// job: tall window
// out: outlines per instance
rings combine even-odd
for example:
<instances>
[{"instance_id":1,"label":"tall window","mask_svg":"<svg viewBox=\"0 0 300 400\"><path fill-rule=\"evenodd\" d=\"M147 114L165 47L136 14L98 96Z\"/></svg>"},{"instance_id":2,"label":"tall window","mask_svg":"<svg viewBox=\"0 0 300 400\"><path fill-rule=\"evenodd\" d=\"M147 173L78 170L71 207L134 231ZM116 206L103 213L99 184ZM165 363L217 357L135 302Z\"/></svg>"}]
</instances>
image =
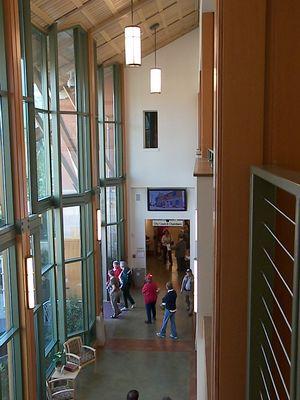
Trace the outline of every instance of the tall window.
<instances>
[{"instance_id":1,"label":"tall window","mask_svg":"<svg viewBox=\"0 0 300 400\"><path fill-rule=\"evenodd\" d=\"M51 169L50 165L51 161L51 139L50 120L51 116L49 108L49 96L48 73L47 36L34 28L33 27L32 36L33 77L35 115L35 138L36 154L37 192L37 201L52 196L51 183Z\"/></svg>"},{"instance_id":2,"label":"tall window","mask_svg":"<svg viewBox=\"0 0 300 400\"><path fill-rule=\"evenodd\" d=\"M100 135L100 160L101 182L101 198L102 220L105 232L102 248L104 256L104 262L108 268L114 259L122 258L124 255L124 226L123 203L123 187L124 183L123 160L122 124L121 111L121 84L120 67L116 65L105 67L100 67L98 72L99 84L99 116L98 123Z\"/></svg>"},{"instance_id":3,"label":"tall window","mask_svg":"<svg viewBox=\"0 0 300 400\"><path fill-rule=\"evenodd\" d=\"M60 129L62 191L63 197L63 230L64 248L66 329L68 336L84 333L93 328L95 321L94 282L94 258L92 220L91 189L91 160L90 137L87 71L87 34L79 28L58 32L58 61L59 83Z\"/></svg>"},{"instance_id":4,"label":"tall window","mask_svg":"<svg viewBox=\"0 0 300 400\"><path fill-rule=\"evenodd\" d=\"M8 102L8 94L4 30L2 0L0 0L0 52L1 56L0 69L0 398L7 400L21 400L22 396L20 347L19 332L18 298L16 268L15 249L15 231L13 213L12 178L11 174L10 143L9 139L11 134L9 123Z\"/></svg>"}]
</instances>

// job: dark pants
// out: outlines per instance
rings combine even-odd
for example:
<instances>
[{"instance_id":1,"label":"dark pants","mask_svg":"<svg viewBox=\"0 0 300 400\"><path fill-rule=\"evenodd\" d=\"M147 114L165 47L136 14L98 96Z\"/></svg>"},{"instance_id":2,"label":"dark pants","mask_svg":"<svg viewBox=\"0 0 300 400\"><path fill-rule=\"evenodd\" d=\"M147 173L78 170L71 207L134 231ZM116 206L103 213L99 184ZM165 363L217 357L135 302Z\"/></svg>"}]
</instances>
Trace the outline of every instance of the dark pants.
<instances>
[{"instance_id":1,"label":"dark pants","mask_svg":"<svg viewBox=\"0 0 300 400\"><path fill-rule=\"evenodd\" d=\"M151 303L145 304L147 317L148 322L150 323L152 322L151 315L152 313L153 319L154 320L156 320L156 302Z\"/></svg>"},{"instance_id":2,"label":"dark pants","mask_svg":"<svg viewBox=\"0 0 300 400\"><path fill-rule=\"evenodd\" d=\"M185 257L176 257L177 261L177 266L179 271L185 271L186 269Z\"/></svg>"},{"instance_id":3,"label":"dark pants","mask_svg":"<svg viewBox=\"0 0 300 400\"><path fill-rule=\"evenodd\" d=\"M122 288L124 300L124 304L127 309L128 307L128 299L132 305L136 303L135 302L130 293L130 285L126 285L123 287Z\"/></svg>"},{"instance_id":4,"label":"dark pants","mask_svg":"<svg viewBox=\"0 0 300 400\"><path fill-rule=\"evenodd\" d=\"M171 250L167 250L167 247L166 246L162 246L163 254L163 261L165 265L167 261L167 257L168 255L168 259L171 266L172 266L172 254Z\"/></svg>"}]
</instances>

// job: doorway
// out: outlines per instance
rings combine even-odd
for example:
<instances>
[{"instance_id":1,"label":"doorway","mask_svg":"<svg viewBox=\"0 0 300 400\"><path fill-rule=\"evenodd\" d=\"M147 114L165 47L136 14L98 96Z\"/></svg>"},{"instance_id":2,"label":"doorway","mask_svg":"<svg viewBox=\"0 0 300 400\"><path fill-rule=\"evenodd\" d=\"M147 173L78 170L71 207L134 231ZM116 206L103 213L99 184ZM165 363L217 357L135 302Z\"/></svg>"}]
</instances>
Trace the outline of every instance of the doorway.
<instances>
[{"instance_id":1,"label":"doorway","mask_svg":"<svg viewBox=\"0 0 300 400\"><path fill-rule=\"evenodd\" d=\"M183 275L186 269L190 267L190 220L182 219L183 220L175 219L147 219L145 222L145 237L146 259L146 272L161 276Z\"/></svg>"}]
</instances>

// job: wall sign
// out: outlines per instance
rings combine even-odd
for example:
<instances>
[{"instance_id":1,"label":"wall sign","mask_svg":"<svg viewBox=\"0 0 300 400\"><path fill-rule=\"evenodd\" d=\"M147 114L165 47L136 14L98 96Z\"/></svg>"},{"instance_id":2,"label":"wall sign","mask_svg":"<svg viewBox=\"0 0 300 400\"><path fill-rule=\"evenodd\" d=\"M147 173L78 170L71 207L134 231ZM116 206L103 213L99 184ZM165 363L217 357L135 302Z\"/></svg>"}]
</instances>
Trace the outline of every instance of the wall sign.
<instances>
[{"instance_id":1,"label":"wall sign","mask_svg":"<svg viewBox=\"0 0 300 400\"><path fill-rule=\"evenodd\" d=\"M152 220L152 225L157 227L158 226L179 226L183 227L184 220L170 220L164 219L166 220L161 219L159 220Z\"/></svg>"}]
</instances>

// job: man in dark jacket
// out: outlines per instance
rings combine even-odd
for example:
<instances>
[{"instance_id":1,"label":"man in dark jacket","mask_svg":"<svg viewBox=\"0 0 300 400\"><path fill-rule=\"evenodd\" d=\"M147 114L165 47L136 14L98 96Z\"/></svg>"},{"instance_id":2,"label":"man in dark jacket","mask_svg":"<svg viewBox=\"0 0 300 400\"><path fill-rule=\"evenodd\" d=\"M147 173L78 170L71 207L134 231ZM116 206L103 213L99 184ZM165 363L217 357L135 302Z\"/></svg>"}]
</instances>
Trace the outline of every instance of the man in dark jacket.
<instances>
[{"instance_id":1,"label":"man in dark jacket","mask_svg":"<svg viewBox=\"0 0 300 400\"><path fill-rule=\"evenodd\" d=\"M177 262L177 270L180 271L185 271L185 265L186 247L186 243L184 240L183 234L182 234L178 236L179 240L175 247L175 254Z\"/></svg>"},{"instance_id":2,"label":"man in dark jacket","mask_svg":"<svg viewBox=\"0 0 300 400\"><path fill-rule=\"evenodd\" d=\"M160 331L156 335L161 338L165 338L166 334L166 329L168 321L170 320L171 326L171 331L170 338L174 339L178 339L177 334L175 321L176 305L176 300L177 296L176 292L173 288L173 284L170 282L166 283L167 294L163 297L162 302L162 306L166 307L165 308L165 311L162 324Z\"/></svg>"},{"instance_id":3,"label":"man in dark jacket","mask_svg":"<svg viewBox=\"0 0 300 400\"><path fill-rule=\"evenodd\" d=\"M120 261L120 266L122 271L119 277L120 283L120 287L123 293L124 301L124 307L120 310L125 311L128 309L128 300L130 301L132 310L135 306L135 302L130 293L130 290L132 278L132 272L130 268L126 266L126 262L124 261Z\"/></svg>"}]
</instances>

